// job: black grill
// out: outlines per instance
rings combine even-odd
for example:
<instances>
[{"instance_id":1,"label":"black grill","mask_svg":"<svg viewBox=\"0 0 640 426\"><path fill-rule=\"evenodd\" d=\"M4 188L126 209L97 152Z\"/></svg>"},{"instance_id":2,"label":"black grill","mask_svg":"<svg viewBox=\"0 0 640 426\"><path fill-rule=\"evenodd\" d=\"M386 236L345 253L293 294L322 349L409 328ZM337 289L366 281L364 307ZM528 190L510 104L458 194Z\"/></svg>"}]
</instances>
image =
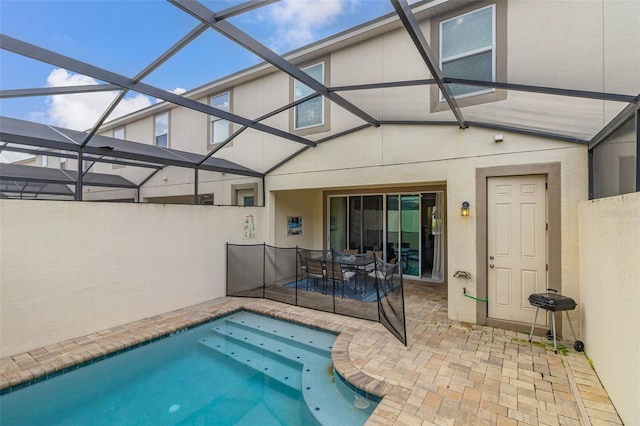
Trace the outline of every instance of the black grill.
<instances>
[{"instance_id":1,"label":"black grill","mask_svg":"<svg viewBox=\"0 0 640 426\"><path fill-rule=\"evenodd\" d=\"M531 294L528 299L531 305L535 307L545 309L551 311L558 311L573 310L576 306L575 301L571 298L554 293L537 293L535 294Z\"/></svg>"},{"instance_id":2,"label":"black grill","mask_svg":"<svg viewBox=\"0 0 640 426\"><path fill-rule=\"evenodd\" d=\"M552 289L547 289L548 293L541 293L531 294L528 299L530 304L536 308L536 311L529 339L529 342L531 342L537 319L538 312L541 308L551 312L552 329L547 331L547 335L550 339L552 336L554 343L554 351L557 355L557 345L555 319L555 312L567 311L572 310L576 308L576 303L574 299L558 294L556 290ZM584 349L584 345L582 341L577 340L575 332L568 313L567 318L575 341L574 345L574 349L581 353Z\"/></svg>"}]
</instances>

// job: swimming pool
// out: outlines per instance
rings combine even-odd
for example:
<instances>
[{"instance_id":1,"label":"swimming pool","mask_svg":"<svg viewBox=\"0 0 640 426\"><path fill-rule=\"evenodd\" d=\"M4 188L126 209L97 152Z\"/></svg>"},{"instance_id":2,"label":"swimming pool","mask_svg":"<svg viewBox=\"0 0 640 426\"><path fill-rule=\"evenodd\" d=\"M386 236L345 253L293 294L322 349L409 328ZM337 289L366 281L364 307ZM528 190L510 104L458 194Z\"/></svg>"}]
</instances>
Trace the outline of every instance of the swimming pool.
<instances>
[{"instance_id":1,"label":"swimming pool","mask_svg":"<svg viewBox=\"0 0 640 426\"><path fill-rule=\"evenodd\" d=\"M364 423L377 404L343 382L333 369L330 354L336 335L245 311L239 311L136 349L106 359L1 396L2 425L76 425L80 424L107 425L211 424L220 425L313 425L324 424L359 425Z\"/></svg>"}]
</instances>

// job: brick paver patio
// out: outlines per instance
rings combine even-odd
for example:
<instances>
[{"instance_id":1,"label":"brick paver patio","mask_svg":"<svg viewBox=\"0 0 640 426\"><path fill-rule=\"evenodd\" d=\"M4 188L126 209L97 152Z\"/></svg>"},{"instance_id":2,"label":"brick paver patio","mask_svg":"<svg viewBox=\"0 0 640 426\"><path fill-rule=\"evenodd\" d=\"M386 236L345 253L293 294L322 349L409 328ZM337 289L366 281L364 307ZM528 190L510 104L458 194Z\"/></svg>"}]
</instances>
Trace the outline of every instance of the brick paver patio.
<instances>
[{"instance_id":1,"label":"brick paver patio","mask_svg":"<svg viewBox=\"0 0 640 426\"><path fill-rule=\"evenodd\" d=\"M339 332L332 354L335 369L353 385L384 398L368 421L368 425L494 425L605 425L622 423L585 354L573 351L571 342L566 342L567 354L555 354L546 339L537 337L532 344L528 343L528 335L496 328L462 324L447 318L446 292L438 285L422 283L406 283L405 294L408 346L404 346L379 323L310 310L267 300L247 298L223 298L9 357L0 360L0 389L5 389L174 331L243 308Z\"/></svg>"}]
</instances>

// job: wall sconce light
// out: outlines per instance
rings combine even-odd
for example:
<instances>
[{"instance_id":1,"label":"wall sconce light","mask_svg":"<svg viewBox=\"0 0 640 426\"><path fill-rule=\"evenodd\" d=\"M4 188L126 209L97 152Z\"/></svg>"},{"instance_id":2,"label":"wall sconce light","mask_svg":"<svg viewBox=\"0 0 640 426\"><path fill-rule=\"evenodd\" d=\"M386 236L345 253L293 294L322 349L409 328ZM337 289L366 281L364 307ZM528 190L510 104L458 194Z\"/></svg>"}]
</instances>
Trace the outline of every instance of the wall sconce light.
<instances>
[{"instance_id":1,"label":"wall sconce light","mask_svg":"<svg viewBox=\"0 0 640 426\"><path fill-rule=\"evenodd\" d=\"M470 213L470 206L469 202L465 201L461 204L460 215L464 217L468 217Z\"/></svg>"}]
</instances>

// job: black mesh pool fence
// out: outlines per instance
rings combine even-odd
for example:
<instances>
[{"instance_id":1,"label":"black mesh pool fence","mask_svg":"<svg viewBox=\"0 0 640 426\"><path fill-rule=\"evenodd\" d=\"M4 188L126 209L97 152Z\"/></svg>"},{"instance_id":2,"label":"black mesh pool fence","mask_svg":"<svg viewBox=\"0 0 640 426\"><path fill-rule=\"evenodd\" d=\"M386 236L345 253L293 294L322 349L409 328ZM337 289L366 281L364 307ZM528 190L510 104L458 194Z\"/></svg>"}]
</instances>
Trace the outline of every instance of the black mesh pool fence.
<instances>
[{"instance_id":1,"label":"black mesh pool fence","mask_svg":"<svg viewBox=\"0 0 640 426\"><path fill-rule=\"evenodd\" d=\"M371 254L347 255L330 250L315 250L300 248L281 248L263 244L247 245L227 244L227 295L239 297L258 297L298 306L380 322L395 336L406 345L406 333L401 264L389 264Z\"/></svg>"}]
</instances>

